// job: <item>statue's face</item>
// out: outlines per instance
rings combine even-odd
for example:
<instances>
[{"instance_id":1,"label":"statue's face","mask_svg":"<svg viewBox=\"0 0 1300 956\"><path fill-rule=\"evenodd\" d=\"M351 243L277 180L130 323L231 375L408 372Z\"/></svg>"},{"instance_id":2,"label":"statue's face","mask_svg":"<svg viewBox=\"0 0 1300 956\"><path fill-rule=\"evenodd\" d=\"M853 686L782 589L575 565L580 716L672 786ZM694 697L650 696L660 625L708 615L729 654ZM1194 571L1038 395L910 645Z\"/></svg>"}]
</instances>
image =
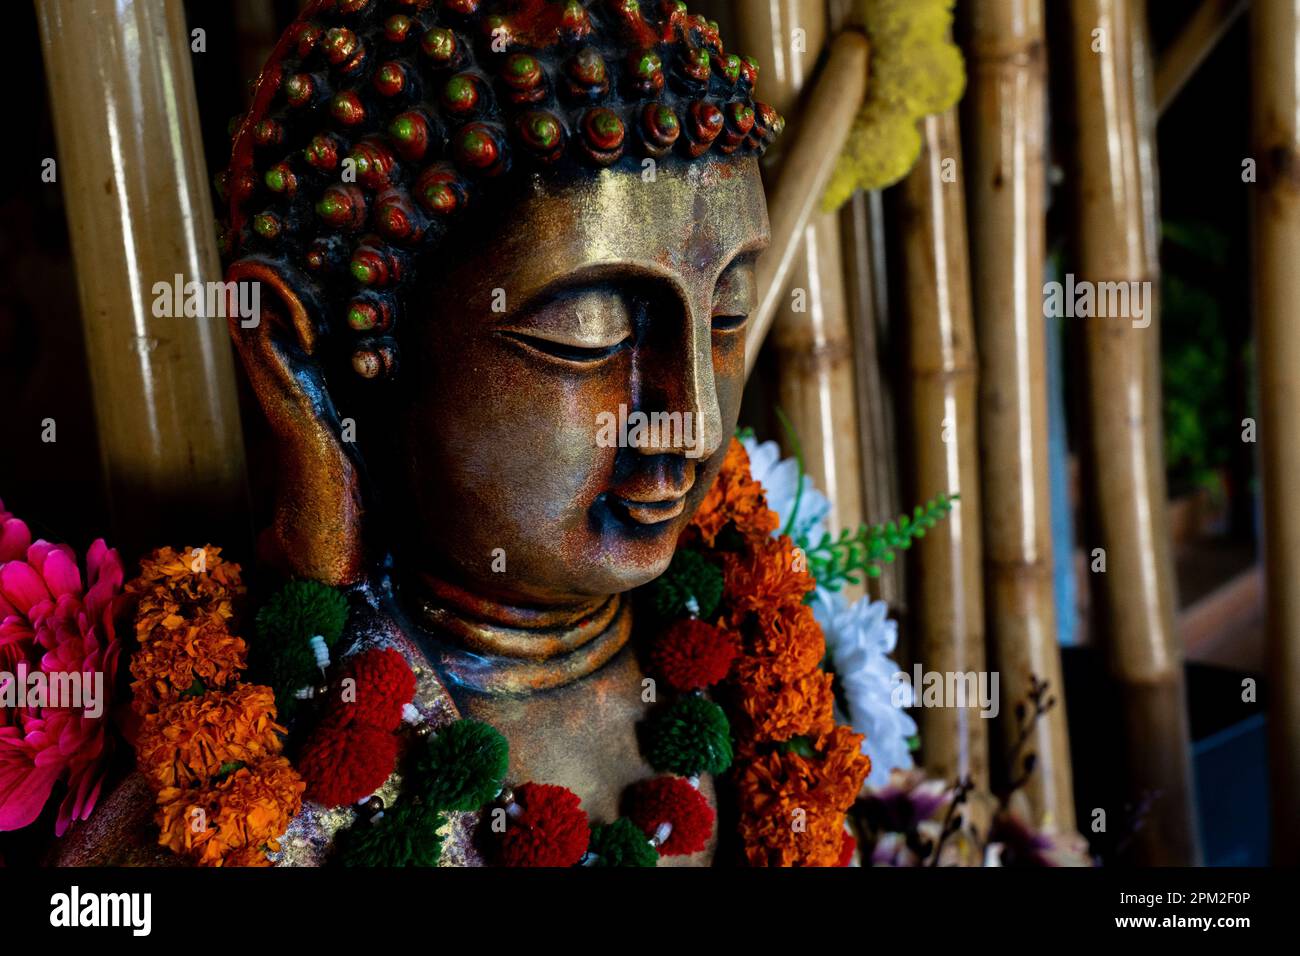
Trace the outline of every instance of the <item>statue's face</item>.
<instances>
[{"instance_id":1,"label":"statue's face","mask_svg":"<svg viewBox=\"0 0 1300 956\"><path fill-rule=\"evenodd\" d=\"M746 319L756 303L754 260L768 240L767 212L755 159L658 172L656 180L611 171L564 188L540 187L506 218L453 249L428 301L410 303L401 363L409 398L395 411L402 474L388 478L408 540L403 559L488 599L521 604L560 604L627 590L654 579L668 566L680 535L716 475L737 418L744 380Z\"/></svg>"}]
</instances>

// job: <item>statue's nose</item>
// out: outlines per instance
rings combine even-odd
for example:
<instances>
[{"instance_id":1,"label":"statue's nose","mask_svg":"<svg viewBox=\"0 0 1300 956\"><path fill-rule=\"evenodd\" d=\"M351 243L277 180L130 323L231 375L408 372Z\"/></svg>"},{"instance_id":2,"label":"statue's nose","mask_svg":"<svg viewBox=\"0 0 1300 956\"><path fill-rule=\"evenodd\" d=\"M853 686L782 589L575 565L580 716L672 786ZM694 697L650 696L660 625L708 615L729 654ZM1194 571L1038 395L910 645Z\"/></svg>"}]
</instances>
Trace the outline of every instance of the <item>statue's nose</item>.
<instances>
[{"instance_id":1,"label":"statue's nose","mask_svg":"<svg viewBox=\"0 0 1300 956\"><path fill-rule=\"evenodd\" d=\"M650 354L643 356L640 366L642 409L649 416L661 415L661 428L651 428L649 441L638 447L645 454L675 454L696 459L710 458L722 445L722 419L713 366L711 318L707 311L701 316L688 313L682 334L673 336Z\"/></svg>"},{"instance_id":2,"label":"statue's nose","mask_svg":"<svg viewBox=\"0 0 1300 956\"><path fill-rule=\"evenodd\" d=\"M696 458L709 458L720 448L723 440L722 431L722 418L713 366L710 317L706 316L702 324L701 340L690 349L690 356L685 370L684 395L684 404L696 421Z\"/></svg>"}]
</instances>

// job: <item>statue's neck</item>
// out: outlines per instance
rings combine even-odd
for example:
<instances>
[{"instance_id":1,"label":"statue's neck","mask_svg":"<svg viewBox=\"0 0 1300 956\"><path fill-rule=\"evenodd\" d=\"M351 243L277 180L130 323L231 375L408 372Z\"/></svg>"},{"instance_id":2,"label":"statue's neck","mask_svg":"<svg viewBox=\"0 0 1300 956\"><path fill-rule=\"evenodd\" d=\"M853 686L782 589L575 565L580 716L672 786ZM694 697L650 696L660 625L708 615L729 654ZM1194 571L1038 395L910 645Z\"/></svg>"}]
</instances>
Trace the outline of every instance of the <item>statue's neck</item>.
<instances>
[{"instance_id":1,"label":"statue's neck","mask_svg":"<svg viewBox=\"0 0 1300 956\"><path fill-rule=\"evenodd\" d=\"M469 689L491 694L524 694L561 686L590 674L609 660L625 645L631 634L631 614L619 594L585 603L554 608L527 608L507 605L479 596L433 576L421 573L414 583L413 606L420 623L436 636L440 645L434 658L444 677Z\"/></svg>"}]
</instances>

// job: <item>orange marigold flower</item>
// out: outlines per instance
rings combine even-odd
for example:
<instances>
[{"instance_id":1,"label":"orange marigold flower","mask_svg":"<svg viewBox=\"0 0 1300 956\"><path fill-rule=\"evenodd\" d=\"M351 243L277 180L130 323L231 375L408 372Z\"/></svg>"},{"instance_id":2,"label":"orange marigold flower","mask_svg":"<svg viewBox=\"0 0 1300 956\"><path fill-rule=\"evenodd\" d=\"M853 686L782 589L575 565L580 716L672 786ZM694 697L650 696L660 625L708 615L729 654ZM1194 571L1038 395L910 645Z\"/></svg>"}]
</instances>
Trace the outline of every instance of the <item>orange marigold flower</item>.
<instances>
[{"instance_id":1,"label":"orange marigold flower","mask_svg":"<svg viewBox=\"0 0 1300 956\"><path fill-rule=\"evenodd\" d=\"M219 865L225 867L269 867L273 865L267 854L267 850L278 850L278 843L273 846L269 844L266 849L259 847L244 847L228 852Z\"/></svg>"},{"instance_id":2,"label":"orange marigold flower","mask_svg":"<svg viewBox=\"0 0 1300 956\"><path fill-rule=\"evenodd\" d=\"M755 814L763 812L773 793L787 794L802 805L818 804L845 810L854 802L869 768L870 760L860 752L861 737L846 727L836 727L831 733L819 738L811 756L804 756L794 750L769 752L755 757L738 774L741 812Z\"/></svg>"},{"instance_id":3,"label":"orange marigold flower","mask_svg":"<svg viewBox=\"0 0 1300 956\"><path fill-rule=\"evenodd\" d=\"M756 759L744 768L739 776L740 806L739 828L747 862L755 866L833 866L839 861L845 813L826 801L818 786L817 774L813 761L793 753L772 753Z\"/></svg>"},{"instance_id":4,"label":"orange marigold flower","mask_svg":"<svg viewBox=\"0 0 1300 956\"><path fill-rule=\"evenodd\" d=\"M778 810L778 816L753 818L742 815L738 823L747 863L752 866L808 867L833 867L839 865L844 831L844 814L825 807L800 808L787 806ZM802 829L794 829L789 822L797 809L804 809Z\"/></svg>"},{"instance_id":5,"label":"orange marigold flower","mask_svg":"<svg viewBox=\"0 0 1300 956\"><path fill-rule=\"evenodd\" d=\"M198 601L213 595L227 593L240 594L244 592L239 565L221 558L221 548L209 544L202 548L185 548L182 553L170 547L159 548L141 560L141 573L127 587L128 592L143 591L157 584L163 584L183 601ZM195 570L196 562L200 562L201 570Z\"/></svg>"},{"instance_id":6,"label":"orange marigold flower","mask_svg":"<svg viewBox=\"0 0 1300 956\"><path fill-rule=\"evenodd\" d=\"M758 612L762 618L779 608L802 605L803 597L815 587L815 581L800 564L800 556L788 536L776 539L766 538L744 553L727 553L723 555L724 594L731 611L731 623L738 626L750 612Z\"/></svg>"},{"instance_id":7,"label":"orange marigold flower","mask_svg":"<svg viewBox=\"0 0 1300 956\"><path fill-rule=\"evenodd\" d=\"M176 628L186 618L197 624L197 618L216 613L225 621L231 616L230 600L245 593L238 564L221 559L221 548L209 545L202 548L187 548L181 551L168 547L160 548L141 560L141 573L126 585L124 591L137 600L137 636L142 642L151 636L156 627Z\"/></svg>"},{"instance_id":8,"label":"orange marigold flower","mask_svg":"<svg viewBox=\"0 0 1300 956\"><path fill-rule=\"evenodd\" d=\"M833 725L832 675L818 669L791 682L765 683L775 676L772 672L759 670L755 676L760 683L749 684L742 681L739 685L743 694L742 709L747 717L751 735L759 740L784 741L796 736L819 736L830 731Z\"/></svg>"},{"instance_id":9,"label":"orange marigold flower","mask_svg":"<svg viewBox=\"0 0 1300 956\"><path fill-rule=\"evenodd\" d=\"M145 717L137 744L137 764L158 789L173 787L204 786L218 774L223 765L238 763L251 765L280 752L282 727L275 723L275 698L272 688L244 683L229 691L208 693L198 697L186 697L163 703L158 712Z\"/></svg>"},{"instance_id":10,"label":"orange marigold flower","mask_svg":"<svg viewBox=\"0 0 1300 956\"><path fill-rule=\"evenodd\" d=\"M168 638L146 641L133 654L130 664L133 680L134 707L138 713L145 714L154 711L161 702L177 698L199 681L208 690L221 689L233 684L247 665L247 647L242 638L230 634L224 626L209 626L192 625L171 633Z\"/></svg>"},{"instance_id":11,"label":"orange marigold flower","mask_svg":"<svg viewBox=\"0 0 1300 956\"><path fill-rule=\"evenodd\" d=\"M706 547L712 547L719 533L731 522L748 541L756 542L766 538L777 529L779 517L767 507L762 487L752 479L747 452L739 441L732 437L719 476L710 488L692 520L691 529Z\"/></svg>"},{"instance_id":12,"label":"orange marigold flower","mask_svg":"<svg viewBox=\"0 0 1300 956\"><path fill-rule=\"evenodd\" d=\"M800 604L782 606L760 616L745 630L744 649L750 656L750 662L757 663L754 659L760 659L783 680L793 680L817 668L825 655L825 639L810 606Z\"/></svg>"},{"instance_id":13,"label":"orange marigold flower","mask_svg":"<svg viewBox=\"0 0 1300 956\"><path fill-rule=\"evenodd\" d=\"M192 626L227 629L234 612L231 599L227 596L214 596L204 601L184 603L160 584L154 591L141 596L136 608L135 627L137 640L142 644L155 640L168 638L172 632Z\"/></svg>"},{"instance_id":14,"label":"orange marigold flower","mask_svg":"<svg viewBox=\"0 0 1300 956\"><path fill-rule=\"evenodd\" d=\"M268 758L253 766L237 769L207 789L166 788L160 792L157 819L161 831L159 843L176 853L187 855L200 865L264 865L257 862L258 853L278 850L278 841L301 808L303 782L283 756Z\"/></svg>"},{"instance_id":15,"label":"orange marigold flower","mask_svg":"<svg viewBox=\"0 0 1300 956\"><path fill-rule=\"evenodd\" d=\"M871 759L860 749L864 737L846 726L835 726L831 731L818 739L816 749L823 757L814 767L817 777L817 786L828 802L842 810L847 810L857 799L871 767Z\"/></svg>"}]
</instances>

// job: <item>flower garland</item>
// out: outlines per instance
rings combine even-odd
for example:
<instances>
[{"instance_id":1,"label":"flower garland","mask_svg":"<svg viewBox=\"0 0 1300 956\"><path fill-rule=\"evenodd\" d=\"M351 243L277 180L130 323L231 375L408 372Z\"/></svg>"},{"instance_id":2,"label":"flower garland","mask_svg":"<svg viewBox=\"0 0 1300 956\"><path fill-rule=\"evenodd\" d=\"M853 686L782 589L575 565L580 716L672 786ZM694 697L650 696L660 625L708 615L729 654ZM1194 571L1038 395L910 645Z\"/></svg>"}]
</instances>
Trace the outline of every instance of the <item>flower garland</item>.
<instances>
[{"instance_id":1,"label":"flower garland","mask_svg":"<svg viewBox=\"0 0 1300 956\"><path fill-rule=\"evenodd\" d=\"M692 854L705 848L713 831L714 811L695 784L701 773L725 773L733 758L730 724L722 709L698 693L725 677L737 649L707 626L684 623L659 645L655 657L665 668L667 684L682 694L652 717L646 758L659 772L674 774L639 783L628 789L628 817L592 827L576 795L559 786L530 782L513 789L504 787L509 743L490 725L465 718L434 734L411 703L417 681L407 661L393 648L370 648L331 664L331 653L344 629L347 613L344 595L316 582L294 580L281 589L257 615L258 640L252 651L258 671L267 675L277 701L288 702L302 717L301 704L313 703L315 719L296 760L308 797L326 807L360 806L359 820L340 835L336 859L345 865L436 866L448 813L482 810L495 801L491 829L501 837L486 848L494 863L517 866L654 866L661 855ZM402 748L398 730L410 724L418 741L410 750L404 789L390 808L376 792L397 768ZM722 597L721 575L717 575L714 599Z\"/></svg>"},{"instance_id":2,"label":"flower garland","mask_svg":"<svg viewBox=\"0 0 1300 956\"><path fill-rule=\"evenodd\" d=\"M897 521L844 533L833 540L823 525L830 504L804 474L796 437L790 434L796 456L782 459L776 442L757 443L750 434L741 439L750 459L751 477L763 486L768 502L784 528L804 551L819 586L810 603L827 642L828 660L853 729L866 735L861 748L871 759L871 771L853 813L863 835L863 866L1091 866L1087 843L1077 832L1035 829L1022 790L1032 771L1023 753L1012 753L1005 764L1025 767L1009 791L1000 794L989 826L981 832L962 812L974 788L969 778L952 783L930 778L913 768L910 748L918 728L904 708L911 706L911 694L898 698L897 665L888 657L897 643L897 625L888 619L885 602L863 597L850 604L837 587L858 571L871 575L949 512L956 496L941 495ZM1029 729L1054 702L1045 685L1036 681L1021 718L1020 740L1029 740Z\"/></svg>"},{"instance_id":3,"label":"flower garland","mask_svg":"<svg viewBox=\"0 0 1300 956\"><path fill-rule=\"evenodd\" d=\"M141 574L125 588L136 600L135 627L138 648L131 661L135 710L144 717L137 741L137 765L156 791L160 844L202 866L266 866L278 840L300 809L304 783L281 753L284 728L276 722L275 695L268 686L238 683L246 664L246 643L230 631L235 600L244 593L238 565L221 559L219 548L187 549L189 560L168 546L141 561Z\"/></svg>"},{"instance_id":4,"label":"flower garland","mask_svg":"<svg viewBox=\"0 0 1300 956\"><path fill-rule=\"evenodd\" d=\"M347 599L343 594L319 582L297 579L283 586L258 613L255 620L257 640L254 649L252 664L255 672L277 690L277 708L284 720L291 720L304 700L310 699L322 674L329 665L331 654L342 635L348 615Z\"/></svg>"},{"instance_id":5,"label":"flower garland","mask_svg":"<svg viewBox=\"0 0 1300 956\"><path fill-rule=\"evenodd\" d=\"M700 776L736 770L744 858L752 864L843 865L853 851L853 838L845 831L845 816L871 764L858 748L860 737L833 723L830 675L819 668L826 647L806 598L814 586L789 538L771 538L778 522L751 476L744 448L733 441L718 480L707 496L668 572L654 586L653 601L663 627L647 653L651 671L672 694L648 719L645 758L660 776L631 785L625 799L627 816L593 827L577 795L562 787L534 781L507 788L508 741L483 722L465 718L433 734L409 705L415 682L409 666L395 650L373 648L340 662L333 677L319 688L306 687L313 661L324 672L337 634L313 635L327 614L328 589L294 581L259 614L259 634L270 644L268 662L279 697L329 702L304 744L298 763L310 798L331 807L359 804L365 809L356 823L340 835L337 859L346 865L437 865L447 813L484 810L490 861L509 866L653 866L661 856L698 853L709 844L717 813L697 787ZM420 740L408 758L407 784L392 808L374 794L398 765L403 712ZM729 706L732 715L704 694L712 687Z\"/></svg>"},{"instance_id":6,"label":"flower garland","mask_svg":"<svg viewBox=\"0 0 1300 956\"><path fill-rule=\"evenodd\" d=\"M307 796L329 807L355 803L380 787L392 772L399 756L400 742L395 733L402 724L404 706L412 699L417 681L413 672L398 650L373 648L348 660L336 690L341 703L328 712L300 752L299 767L307 784Z\"/></svg>"},{"instance_id":7,"label":"flower garland","mask_svg":"<svg viewBox=\"0 0 1300 956\"><path fill-rule=\"evenodd\" d=\"M407 703L414 692L414 676L400 654L390 649L370 649L347 661L344 674L353 677L355 700L327 710L303 748L299 766L307 783L307 796L329 807L363 804L363 818L341 834L337 860L347 866L436 866L442 845L441 829L448 813L484 810L494 802L489 829L500 837L486 848L493 862L509 866L654 866L661 855L692 854L704 849L712 832L715 812L693 782L700 773L725 771L733 758L728 723L718 706L697 696L682 697L654 718L648 757L656 769L680 772L693 780L667 775L633 785L628 794L628 817L592 827L577 795L560 786L531 782L507 788L508 741L488 723L463 718L434 734ZM391 809L374 794L397 766L396 729L403 719L412 726L419 742L409 757L408 785ZM328 683L325 695L333 702L348 676Z\"/></svg>"},{"instance_id":8,"label":"flower garland","mask_svg":"<svg viewBox=\"0 0 1300 956\"><path fill-rule=\"evenodd\" d=\"M652 590L662 628L647 653L651 671L673 694L649 717L645 759L661 776L633 783L625 797L626 817L593 827L576 793L538 781L507 788L508 741L483 722L464 718L434 734L410 705L416 678L398 651L376 647L340 661L331 680L313 688L313 669L324 674L347 615L334 591L310 582L290 582L258 616L259 645L275 687L232 686L244 664L245 647L227 630L232 595L240 592L237 567L215 560L206 578L198 579L175 551L159 552L130 590L142 594L137 625L145 653L131 666L143 696L157 698L149 719L169 732L141 736L140 761L160 790L165 842L203 862L262 863L289 819L282 814L252 815L273 832L217 842L185 836L184 817L199 803L186 795L219 791L207 801L223 826L232 820L226 809L253 803L285 783L274 774L253 774L248 768L283 767L275 699L329 702L302 747L293 789L329 807L361 803L367 812L339 837L337 859L346 865L437 865L447 813L486 810L489 859L507 866L654 866L661 856L698 853L709 844L717 813L697 787L701 775L734 772L743 857L752 865L844 866L855 849L844 819L871 765L858 748L862 737L834 724L830 675L820 668L826 645L806 599L815 585L789 538L771 536L778 526L739 442L732 441L720 475L688 529L671 567ZM406 785L392 808L374 795L398 765L402 722L416 725ZM210 643L221 650L222 666L202 668L154 646L173 632L184 633L184 647L200 658ZM247 774L237 798L222 788ZM704 696L711 687L727 708Z\"/></svg>"},{"instance_id":9,"label":"flower garland","mask_svg":"<svg viewBox=\"0 0 1300 956\"><path fill-rule=\"evenodd\" d=\"M810 605L826 639L827 665L836 675L837 719L843 706L843 721L864 736L862 747L873 763L866 782L868 787L885 787L893 770L910 770L913 766L912 749L917 743L917 725L905 709L912 705L910 685L901 685L894 679L900 668L890 656L898 644L898 627L884 602L864 596L850 603L841 590L826 586L810 556L809 565L819 583ZM804 473L794 436L795 457L783 458L776 441L757 442L751 435L740 438L749 456L752 476L763 486L769 507L777 513L782 526L807 553L832 541L824 524L831 505ZM879 550L879 546L869 541L860 545L865 556ZM888 526L879 526L881 543L888 537ZM953 499L941 498L945 505Z\"/></svg>"},{"instance_id":10,"label":"flower garland","mask_svg":"<svg viewBox=\"0 0 1300 956\"><path fill-rule=\"evenodd\" d=\"M821 669L826 644L806 600L816 583L807 572L803 553L786 536L772 537L779 520L767 506L762 486L752 479L747 453L739 441L732 440L719 475L685 534L681 547L721 569L724 589L712 623L718 642L740 649L722 692L738 729L735 777L740 816L738 823L744 857L750 865L821 866L844 865L853 852L853 839L845 830L845 819L871 766L860 750L861 736L833 722L832 676ZM679 552L678 563L686 567L700 562ZM681 588L680 582L670 578L667 586Z\"/></svg>"}]
</instances>

